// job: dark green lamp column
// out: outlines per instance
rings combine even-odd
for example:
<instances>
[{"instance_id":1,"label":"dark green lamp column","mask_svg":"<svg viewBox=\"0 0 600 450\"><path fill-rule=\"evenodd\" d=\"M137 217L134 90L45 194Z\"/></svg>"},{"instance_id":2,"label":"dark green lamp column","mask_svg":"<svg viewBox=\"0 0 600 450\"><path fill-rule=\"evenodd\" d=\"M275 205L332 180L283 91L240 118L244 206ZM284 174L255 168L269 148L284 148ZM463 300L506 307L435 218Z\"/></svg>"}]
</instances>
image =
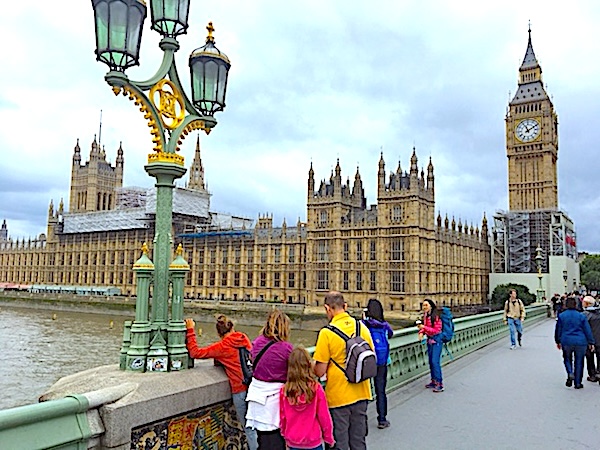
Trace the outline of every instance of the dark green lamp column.
<instances>
[{"instance_id":1,"label":"dark green lamp column","mask_svg":"<svg viewBox=\"0 0 600 450\"><path fill-rule=\"evenodd\" d=\"M148 256L148 246L144 243L142 249L143 255L134 263L133 270L136 275L136 302L135 319L131 325L130 336L131 342L127 351L125 365L121 361L121 367L129 370L143 372L146 366L146 360L150 344L150 337L152 329L149 319L149 297L150 287L154 270L154 265Z\"/></svg>"},{"instance_id":2,"label":"dark green lamp column","mask_svg":"<svg viewBox=\"0 0 600 450\"><path fill-rule=\"evenodd\" d=\"M186 33L188 28L189 0L150 0L152 29L163 35L158 47L163 51L163 60L156 73L146 81L131 81L125 73L127 68L138 64L143 23L146 16L146 7L144 0L92 0L96 29L96 58L110 67L105 79L116 95L121 94L133 101L145 118L151 134L153 152L148 155L147 173L156 179L156 197L155 232L152 262L147 255L147 249L134 267L137 279L136 319L125 326L120 366L128 370L145 371L183 370L189 365L185 345L185 325L183 319L183 296L185 275L189 267L180 254L171 263L173 192L175 180L185 175L184 158L177 153L185 137L195 130L202 129L208 134L216 124L213 113L224 110L228 71L230 67L229 59L214 46L212 22L207 28L209 32L205 45L190 56L190 67L192 78L192 101L187 97L181 84L175 62L174 55L180 47L177 37ZM151 287L153 295L151 310L149 306L149 294Z\"/></svg>"},{"instance_id":3,"label":"dark green lamp column","mask_svg":"<svg viewBox=\"0 0 600 450\"><path fill-rule=\"evenodd\" d=\"M184 288L186 275L190 270L190 266L183 257L183 248L180 243L176 251L176 257L169 266L169 270L171 275L172 289L171 312L171 319L167 327L168 337L168 344L167 348L170 356L170 370L180 370L188 367L188 354L185 342L186 332L186 328L183 320L184 316Z\"/></svg>"}]
</instances>

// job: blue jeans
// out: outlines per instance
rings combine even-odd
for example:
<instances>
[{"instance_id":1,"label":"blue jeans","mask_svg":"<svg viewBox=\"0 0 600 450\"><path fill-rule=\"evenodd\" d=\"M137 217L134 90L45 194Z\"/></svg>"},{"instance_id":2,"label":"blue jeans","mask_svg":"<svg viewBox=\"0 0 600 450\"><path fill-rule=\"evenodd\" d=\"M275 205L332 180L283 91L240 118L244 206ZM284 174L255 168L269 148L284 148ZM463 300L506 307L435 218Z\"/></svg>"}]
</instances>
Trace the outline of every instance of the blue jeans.
<instances>
[{"instance_id":1,"label":"blue jeans","mask_svg":"<svg viewBox=\"0 0 600 450\"><path fill-rule=\"evenodd\" d=\"M429 362L430 370L430 376L433 381L442 384L443 380L442 378L441 361L441 356L443 344L441 342L437 343L431 343L427 342L427 350Z\"/></svg>"},{"instance_id":2,"label":"blue jeans","mask_svg":"<svg viewBox=\"0 0 600 450\"><path fill-rule=\"evenodd\" d=\"M511 345L516 345L515 333L515 329L520 337L521 336L523 331L522 330L522 324L520 319L516 319L508 317L507 320L509 326Z\"/></svg>"},{"instance_id":3,"label":"blue jeans","mask_svg":"<svg viewBox=\"0 0 600 450\"><path fill-rule=\"evenodd\" d=\"M387 374L388 369L386 365L377 366L377 373L374 380L376 399L377 418L379 423L385 422L387 414L387 398L386 394Z\"/></svg>"},{"instance_id":4,"label":"blue jeans","mask_svg":"<svg viewBox=\"0 0 600 450\"><path fill-rule=\"evenodd\" d=\"M574 375L575 385L581 385L583 376L584 362L587 346L585 345L562 345L564 364L568 375ZM573 365L573 355L574 357L574 368Z\"/></svg>"},{"instance_id":5,"label":"blue jeans","mask_svg":"<svg viewBox=\"0 0 600 450\"><path fill-rule=\"evenodd\" d=\"M231 395L238 419L242 426L245 431L246 437L248 442L249 450L258 450L257 434L255 429L249 428L245 426L246 420L247 405L246 398L247 390L242 392Z\"/></svg>"}]
</instances>

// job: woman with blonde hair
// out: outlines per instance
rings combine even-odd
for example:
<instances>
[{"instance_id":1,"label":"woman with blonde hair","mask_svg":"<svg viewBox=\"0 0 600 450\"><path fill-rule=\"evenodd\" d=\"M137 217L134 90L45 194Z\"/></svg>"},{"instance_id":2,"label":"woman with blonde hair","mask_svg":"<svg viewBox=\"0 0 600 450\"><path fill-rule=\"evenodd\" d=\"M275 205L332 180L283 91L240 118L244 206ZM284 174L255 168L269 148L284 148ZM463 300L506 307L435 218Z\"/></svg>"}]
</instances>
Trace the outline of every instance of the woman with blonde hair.
<instances>
[{"instance_id":1,"label":"woman with blonde hair","mask_svg":"<svg viewBox=\"0 0 600 450\"><path fill-rule=\"evenodd\" d=\"M280 434L279 425L280 420L279 401L279 391L287 379L289 357L293 349L293 345L289 342L290 334L290 320L288 316L278 309L274 309L269 315L265 324L257 338L253 341L251 354L254 361L260 355L259 360L253 369L253 378L247 393L248 411L246 417L246 425L257 430L258 438L258 448L264 450L285 450L285 442Z\"/></svg>"}]
</instances>

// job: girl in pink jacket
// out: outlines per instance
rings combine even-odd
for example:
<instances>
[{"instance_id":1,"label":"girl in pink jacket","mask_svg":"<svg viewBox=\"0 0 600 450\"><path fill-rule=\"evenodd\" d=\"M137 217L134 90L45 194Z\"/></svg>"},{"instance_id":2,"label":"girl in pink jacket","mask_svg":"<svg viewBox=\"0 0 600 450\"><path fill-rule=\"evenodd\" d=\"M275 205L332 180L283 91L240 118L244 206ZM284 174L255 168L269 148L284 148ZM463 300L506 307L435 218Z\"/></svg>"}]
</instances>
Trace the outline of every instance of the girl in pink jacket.
<instances>
[{"instance_id":1,"label":"girl in pink jacket","mask_svg":"<svg viewBox=\"0 0 600 450\"><path fill-rule=\"evenodd\" d=\"M294 450L298 449L323 450L323 441L332 447L334 445L333 424L323 388L316 380L312 367L312 362L309 354L303 347L297 347L289 355L287 381L280 391L280 431L289 449Z\"/></svg>"}]
</instances>

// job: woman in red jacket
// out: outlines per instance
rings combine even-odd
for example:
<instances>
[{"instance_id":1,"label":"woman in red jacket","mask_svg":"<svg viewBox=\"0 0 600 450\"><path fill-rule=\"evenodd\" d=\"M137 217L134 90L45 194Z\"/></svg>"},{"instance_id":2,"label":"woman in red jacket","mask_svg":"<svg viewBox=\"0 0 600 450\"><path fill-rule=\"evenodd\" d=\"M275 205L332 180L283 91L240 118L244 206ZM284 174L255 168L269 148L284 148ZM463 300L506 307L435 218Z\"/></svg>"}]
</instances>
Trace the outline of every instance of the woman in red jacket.
<instances>
[{"instance_id":1,"label":"woman in red jacket","mask_svg":"<svg viewBox=\"0 0 600 450\"><path fill-rule=\"evenodd\" d=\"M422 306L423 316L423 321L417 325L419 332L419 339L422 340L425 336L427 340L427 350L429 361L431 377L431 382L424 387L431 388L433 392L439 393L444 391L441 366L441 354L443 345L441 340L442 322L435 303L430 299L425 299Z\"/></svg>"},{"instance_id":2,"label":"woman in red jacket","mask_svg":"<svg viewBox=\"0 0 600 450\"><path fill-rule=\"evenodd\" d=\"M191 357L197 359L207 359L211 358L223 365L230 384L234 406L240 423L244 427L250 450L254 450L258 448L256 430L247 428L245 419L247 408L246 398L247 388L243 383L243 377L240 360L239 347L251 348L251 342L246 334L234 330L233 322L224 315L217 316L216 329L221 341L202 347L198 347L195 332L195 323L193 319L185 319L187 331L186 338L186 346Z\"/></svg>"}]
</instances>

